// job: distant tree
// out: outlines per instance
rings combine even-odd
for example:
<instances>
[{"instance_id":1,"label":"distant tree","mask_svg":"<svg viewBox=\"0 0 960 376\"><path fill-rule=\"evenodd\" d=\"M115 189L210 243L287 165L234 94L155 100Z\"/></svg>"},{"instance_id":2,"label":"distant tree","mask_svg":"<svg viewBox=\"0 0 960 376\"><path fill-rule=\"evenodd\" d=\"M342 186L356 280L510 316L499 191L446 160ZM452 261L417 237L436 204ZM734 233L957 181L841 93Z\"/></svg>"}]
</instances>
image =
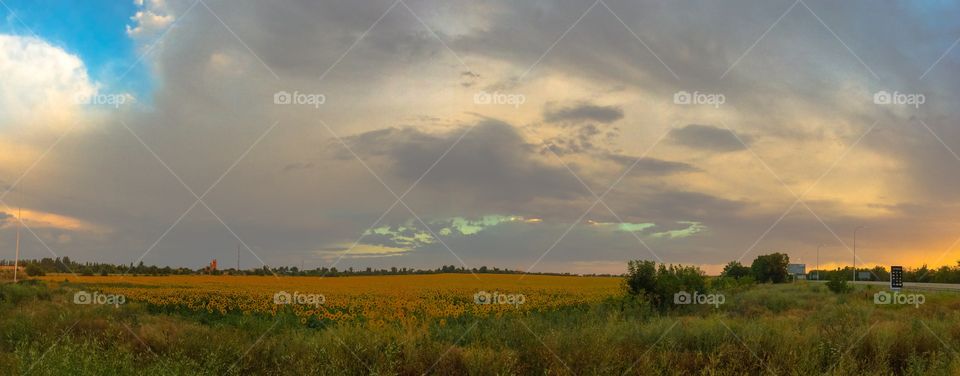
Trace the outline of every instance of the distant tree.
<instances>
[{"instance_id":1,"label":"distant tree","mask_svg":"<svg viewBox=\"0 0 960 376\"><path fill-rule=\"evenodd\" d=\"M750 268L756 280L761 283L771 282L774 283L782 283L786 281L788 276L787 267L789 263L789 256L781 253L773 253L771 254L758 256L753 262Z\"/></svg>"},{"instance_id":2,"label":"distant tree","mask_svg":"<svg viewBox=\"0 0 960 376\"><path fill-rule=\"evenodd\" d=\"M721 274L722 276L737 279L748 276L752 274L751 268L743 265L737 261L730 261L724 268Z\"/></svg>"},{"instance_id":3,"label":"distant tree","mask_svg":"<svg viewBox=\"0 0 960 376\"><path fill-rule=\"evenodd\" d=\"M832 274L830 280L826 284L829 290L835 293L841 294L850 292L854 288L847 283L847 279L843 277L841 273L837 272Z\"/></svg>"},{"instance_id":4,"label":"distant tree","mask_svg":"<svg viewBox=\"0 0 960 376\"><path fill-rule=\"evenodd\" d=\"M704 272L695 266L671 265L657 264L653 261L639 260L630 260L628 264L628 272L625 278L625 282L629 293L633 295L644 296L656 307L664 309L670 306L676 293L682 292L691 293L698 292L702 293L706 291L706 280Z\"/></svg>"},{"instance_id":5,"label":"distant tree","mask_svg":"<svg viewBox=\"0 0 960 376\"><path fill-rule=\"evenodd\" d=\"M30 263L32 264L27 265L25 269L26 272L28 276L41 276L45 275L45 273L42 268L38 265L34 263Z\"/></svg>"},{"instance_id":6,"label":"distant tree","mask_svg":"<svg viewBox=\"0 0 960 376\"><path fill-rule=\"evenodd\" d=\"M927 283L931 281L931 271L926 264L925 264L913 272L913 278L911 278L914 282Z\"/></svg>"},{"instance_id":7,"label":"distant tree","mask_svg":"<svg viewBox=\"0 0 960 376\"><path fill-rule=\"evenodd\" d=\"M654 261L640 260L630 260L628 263L628 270L626 278L626 283L629 294L638 295L648 292L652 292L655 288L656 276L656 265Z\"/></svg>"}]
</instances>

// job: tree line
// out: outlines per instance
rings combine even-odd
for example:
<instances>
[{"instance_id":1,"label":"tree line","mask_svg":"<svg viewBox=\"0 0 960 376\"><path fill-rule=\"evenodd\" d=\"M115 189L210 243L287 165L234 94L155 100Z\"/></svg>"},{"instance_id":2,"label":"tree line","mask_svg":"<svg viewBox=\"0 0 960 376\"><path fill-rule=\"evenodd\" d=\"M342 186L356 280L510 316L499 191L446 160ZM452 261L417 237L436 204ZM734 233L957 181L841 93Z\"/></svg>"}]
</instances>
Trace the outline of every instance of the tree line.
<instances>
[{"instance_id":1,"label":"tree line","mask_svg":"<svg viewBox=\"0 0 960 376\"><path fill-rule=\"evenodd\" d=\"M142 261L136 264L130 263L129 265L91 262L75 262L68 257L30 259L20 260L19 264L29 276L40 276L49 273L64 273L88 276L99 275L148 275L152 276L173 275L248 275L321 276L335 277L340 276L435 274L454 273L477 274L491 273L500 274L523 274L527 272L496 267L485 266L470 268L446 265L433 269L425 269L401 267L379 268L352 268L320 267L312 269L285 266L275 267L264 266L257 268L239 270L234 268L211 270L207 267L196 269L181 267L175 268L169 267L147 266ZM14 266L13 260L0 260L0 266ZM528 274L549 275L575 275L570 273L532 273ZM584 274L588 276L614 276L609 274Z\"/></svg>"},{"instance_id":2,"label":"tree line","mask_svg":"<svg viewBox=\"0 0 960 376\"><path fill-rule=\"evenodd\" d=\"M660 264L647 260L628 260L628 270L624 278L626 289L630 295L641 297L660 309L676 308L676 304L671 304L678 293L700 293L752 285L759 283L782 283L792 281L794 277L788 273L789 256L782 253L773 253L758 256L748 267L737 261L727 263L718 277L709 279L699 267L693 266ZM925 266L904 270L904 281L909 282L934 283L960 283L960 262L955 266L945 266L934 269ZM846 281L853 279L854 268L849 267L826 271L813 270L807 276L816 277L820 280L828 281L827 286L830 290L838 293L849 292L852 288ZM873 268L857 268L856 272L865 272L869 275L866 279L857 275L857 280L889 281L890 273L886 268L878 266Z\"/></svg>"}]
</instances>

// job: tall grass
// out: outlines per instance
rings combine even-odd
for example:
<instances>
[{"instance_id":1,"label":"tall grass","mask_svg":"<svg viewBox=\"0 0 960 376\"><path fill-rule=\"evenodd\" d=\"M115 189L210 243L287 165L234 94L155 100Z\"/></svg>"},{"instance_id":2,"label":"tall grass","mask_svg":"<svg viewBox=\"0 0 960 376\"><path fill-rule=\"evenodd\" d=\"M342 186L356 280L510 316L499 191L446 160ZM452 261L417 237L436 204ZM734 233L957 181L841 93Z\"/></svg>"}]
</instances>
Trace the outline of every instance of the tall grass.
<instances>
[{"instance_id":1,"label":"tall grass","mask_svg":"<svg viewBox=\"0 0 960 376\"><path fill-rule=\"evenodd\" d=\"M817 285L766 285L730 292L721 308L689 306L663 313L634 298L617 297L598 304L549 312L491 318L466 317L402 326L369 327L362 324L347 324L318 328L305 327L293 316L270 317L231 315L217 319L204 316L155 313L136 303L112 307L71 304L71 287L51 288L41 284L0 284L0 373L49 375L156 374L245 375L249 374L412 375L598 374L733 375L852 375L857 374L960 375L960 363L954 350L960 348L960 297L951 293L931 293L922 307L873 305L872 290L860 289L848 295L836 295Z\"/></svg>"}]
</instances>

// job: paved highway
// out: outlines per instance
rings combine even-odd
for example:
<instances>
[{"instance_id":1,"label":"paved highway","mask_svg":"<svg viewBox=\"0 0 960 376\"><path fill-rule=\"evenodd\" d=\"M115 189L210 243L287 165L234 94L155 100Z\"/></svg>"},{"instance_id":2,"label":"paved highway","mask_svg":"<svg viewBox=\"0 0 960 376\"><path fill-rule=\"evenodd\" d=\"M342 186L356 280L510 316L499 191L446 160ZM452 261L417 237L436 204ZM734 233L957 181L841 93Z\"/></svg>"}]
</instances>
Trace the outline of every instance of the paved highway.
<instances>
[{"instance_id":1,"label":"paved highway","mask_svg":"<svg viewBox=\"0 0 960 376\"><path fill-rule=\"evenodd\" d=\"M960 291L960 284L930 283L926 283L904 282L904 289L907 290L919 289L928 290L937 290ZM889 281L855 281L857 282L848 281L856 284L867 285L874 285L884 287L889 287ZM825 280L818 282L826 282ZM811 282L817 282L816 280Z\"/></svg>"}]
</instances>

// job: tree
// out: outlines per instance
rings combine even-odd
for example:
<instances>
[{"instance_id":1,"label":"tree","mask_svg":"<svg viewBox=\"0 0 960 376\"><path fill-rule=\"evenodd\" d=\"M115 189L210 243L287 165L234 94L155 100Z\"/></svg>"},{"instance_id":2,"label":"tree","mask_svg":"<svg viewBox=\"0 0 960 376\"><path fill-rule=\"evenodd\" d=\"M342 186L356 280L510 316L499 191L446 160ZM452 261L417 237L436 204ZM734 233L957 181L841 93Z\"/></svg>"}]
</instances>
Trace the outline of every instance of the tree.
<instances>
[{"instance_id":1,"label":"tree","mask_svg":"<svg viewBox=\"0 0 960 376\"><path fill-rule=\"evenodd\" d=\"M638 260L630 260L628 264L628 273L625 280L629 293L647 298L651 304L662 309L668 307L673 301L674 295L680 292L693 293L704 293L706 289L706 280L704 272L695 266L669 265L660 264L658 267L654 261Z\"/></svg>"},{"instance_id":2,"label":"tree","mask_svg":"<svg viewBox=\"0 0 960 376\"><path fill-rule=\"evenodd\" d=\"M838 273L833 273L830 279L826 284L828 289L833 292L839 294L846 293L852 291L852 286L848 285L846 278L843 277L841 273L837 272Z\"/></svg>"},{"instance_id":3,"label":"tree","mask_svg":"<svg viewBox=\"0 0 960 376\"><path fill-rule=\"evenodd\" d=\"M789 263L789 256L781 253L770 254L758 256L753 262L750 268L756 280L761 283L771 282L774 283L782 283L786 281L788 276L787 267Z\"/></svg>"},{"instance_id":4,"label":"tree","mask_svg":"<svg viewBox=\"0 0 960 376\"><path fill-rule=\"evenodd\" d=\"M25 269L25 270L28 276L41 276L45 275L45 274L41 267L34 263L30 263Z\"/></svg>"},{"instance_id":5,"label":"tree","mask_svg":"<svg viewBox=\"0 0 960 376\"><path fill-rule=\"evenodd\" d=\"M930 276L931 271L925 263L920 268L913 272L913 276L912 280L916 282L925 283L929 283L931 280L931 274Z\"/></svg>"},{"instance_id":6,"label":"tree","mask_svg":"<svg viewBox=\"0 0 960 376\"><path fill-rule=\"evenodd\" d=\"M655 289L656 273L656 265L654 261L640 260L630 260L628 263L628 272L626 277L626 281L628 292L634 295L639 295L647 292L651 292Z\"/></svg>"},{"instance_id":7,"label":"tree","mask_svg":"<svg viewBox=\"0 0 960 376\"><path fill-rule=\"evenodd\" d=\"M736 261L730 261L724 268L721 274L722 276L737 279L751 275L751 268L744 266L740 262Z\"/></svg>"}]
</instances>

